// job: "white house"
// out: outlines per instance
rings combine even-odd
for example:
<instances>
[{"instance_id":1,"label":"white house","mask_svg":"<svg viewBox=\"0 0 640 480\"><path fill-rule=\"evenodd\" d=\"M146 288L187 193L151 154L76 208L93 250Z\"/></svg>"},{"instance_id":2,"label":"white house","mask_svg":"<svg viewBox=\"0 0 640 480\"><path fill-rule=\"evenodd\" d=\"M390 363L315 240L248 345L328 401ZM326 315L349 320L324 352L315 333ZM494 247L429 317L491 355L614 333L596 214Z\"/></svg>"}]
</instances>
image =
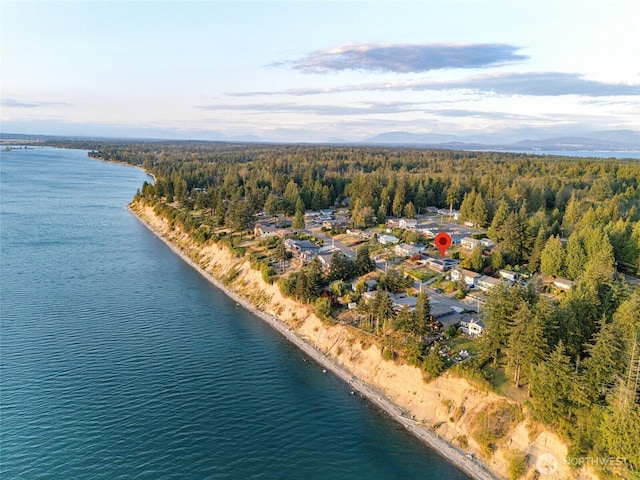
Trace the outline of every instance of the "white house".
<instances>
[{"instance_id":1,"label":"white house","mask_svg":"<svg viewBox=\"0 0 640 480\"><path fill-rule=\"evenodd\" d=\"M553 280L553 285L557 288L564 291L568 291L572 289L576 284L575 282L567 279L561 278L557 278Z\"/></svg>"},{"instance_id":2,"label":"white house","mask_svg":"<svg viewBox=\"0 0 640 480\"><path fill-rule=\"evenodd\" d=\"M476 286L482 290L486 292L490 290L502 282L498 279L484 275L477 278L475 282Z\"/></svg>"},{"instance_id":3,"label":"white house","mask_svg":"<svg viewBox=\"0 0 640 480\"><path fill-rule=\"evenodd\" d=\"M379 236L378 237L378 242L383 245L385 245L398 244L400 240L396 237L392 235L381 235Z\"/></svg>"},{"instance_id":4,"label":"white house","mask_svg":"<svg viewBox=\"0 0 640 480\"><path fill-rule=\"evenodd\" d=\"M398 225L400 228L408 230L415 229L417 224L417 221L418 220L414 219L403 218L398 221Z\"/></svg>"},{"instance_id":5,"label":"white house","mask_svg":"<svg viewBox=\"0 0 640 480\"><path fill-rule=\"evenodd\" d=\"M485 327L484 323L480 320L470 317L464 316L460 322L460 330L464 333L475 338L485 332Z\"/></svg>"},{"instance_id":6,"label":"white house","mask_svg":"<svg viewBox=\"0 0 640 480\"><path fill-rule=\"evenodd\" d=\"M510 282L514 282L519 278L519 274L516 272L509 270L504 269L500 269L498 272L499 276L504 279Z\"/></svg>"},{"instance_id":7,"label":"white house","mask_svg":"<svg viewBox=\"0 0 640 480\"><path fill-rule=\"evenodd\" d=\"M462 247L471 250L475 249L477 246L481 245L481 244L480 240L469 237L464 237L461 239L461 243Z\"/></svg>"},{"instance_id":8,"label":"white house","mask_svg":"<svg viewBox=\"0 0 640 480\"><path fill-rule=\"evenodd\" d=\"M475 286L477 277L480 277L480 274L464 269L457 268L452 270L450 274L451 281L456 281L463 280L467 286Z\"/></svg>"},{"instance_id":9,"label":"white house","mask_svg":"<svg viewBox=\"0 0 640 480\"><path fill-rule=\"evenodd\" d=\"M410 257L413 255L421 253L424 249L423 245L398 244L395 248L395 253L399 256Z\"/></svg>"},{"instance_id":10,"label":"white house","mask_svg":"<svg viewBox=\"0 0 640 480\"><path fill-rule=\"evenodd\" d=\"M493 248L495 245L494 241L492 239L488 238L484 238L479 241L484 248L489 249Z\"/></svg>"}]
</instances>

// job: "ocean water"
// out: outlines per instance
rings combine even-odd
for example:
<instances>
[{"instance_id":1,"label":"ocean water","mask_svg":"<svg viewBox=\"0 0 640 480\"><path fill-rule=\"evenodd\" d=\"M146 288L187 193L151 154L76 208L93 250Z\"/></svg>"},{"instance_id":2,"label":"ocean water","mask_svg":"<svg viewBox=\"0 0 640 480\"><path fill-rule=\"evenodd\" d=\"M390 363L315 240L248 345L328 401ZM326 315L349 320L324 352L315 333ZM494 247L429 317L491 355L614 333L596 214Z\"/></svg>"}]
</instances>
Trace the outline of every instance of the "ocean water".
<instances>
[{"instance_id":1,"label":"ocean water","mask_svg":"<svg viewBox=\"0 0 640 480\"><path fill-rule=\"evenodd\" d=\"M173 254L125 209L128 202L147 176L138 169L93 161L80 151L41 148L0 153L0 479L48 479L463 479L468 478L357 395L352 395L346 385L311 361L259 319L242 310Z\"/></svg>"}]
</instances>

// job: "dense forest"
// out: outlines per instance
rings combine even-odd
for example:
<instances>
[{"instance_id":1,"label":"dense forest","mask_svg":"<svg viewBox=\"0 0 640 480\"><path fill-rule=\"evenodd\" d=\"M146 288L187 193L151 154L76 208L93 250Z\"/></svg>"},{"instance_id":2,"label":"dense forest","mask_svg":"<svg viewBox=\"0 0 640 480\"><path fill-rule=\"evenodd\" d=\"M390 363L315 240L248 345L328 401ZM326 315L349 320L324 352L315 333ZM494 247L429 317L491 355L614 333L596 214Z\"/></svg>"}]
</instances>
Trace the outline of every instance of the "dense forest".
<instances>
[{"instance_id":1,"label":"dense forest","mask_svg":"<svg viewBox=\"0 0 640 480\"><path fill-rule=\"evenodd\" d=\"M640 469L640 291L625 280L623 274L637 275L640 267L640 162L629 160L574 158L505 153L369 147L161 142L157 143L75 144L75 148L86 148L94 158L140 166L152 174L156 181L144 184L137 197L158 205L202 243L215 237L215 229L223 226L239 232L249 229L259 211L299 218L306 210L348 205L353 226L361 228L381 224L390 216L412 218L431 207L459 209L461 219L484 229L498 247L488 260L480 257L480 269L490 262L493 267L514 266L533 277L527 284L492 289L482 314L487 330L478 341L480 354L464 365L471 377L485 375L484 367L504 362L515 386L527 390L526 401L535 418L551 426L571 442L571 456L609 456L621 460L631 473ZM418 339L428 332L429 302L425 294L419 297L416 312L402 311L394 316L386 295L378 295L368 307L372 331L388 342L397 336L404 339L408 349L406 359L435 376L443 370L442 359L420 346ZM331 281L357 276L372 269L367 249L362 249L353 263L338 258L327 278L315 262L282 280L282 288L300 300L313 301ZM535 274L572 279L576 286L558 299L545 295ZM389 291L402 287L402 280L390 271L383 279ZM321 298L317 306L327 316L331 307Z\"/></svg>"}]
</instances>

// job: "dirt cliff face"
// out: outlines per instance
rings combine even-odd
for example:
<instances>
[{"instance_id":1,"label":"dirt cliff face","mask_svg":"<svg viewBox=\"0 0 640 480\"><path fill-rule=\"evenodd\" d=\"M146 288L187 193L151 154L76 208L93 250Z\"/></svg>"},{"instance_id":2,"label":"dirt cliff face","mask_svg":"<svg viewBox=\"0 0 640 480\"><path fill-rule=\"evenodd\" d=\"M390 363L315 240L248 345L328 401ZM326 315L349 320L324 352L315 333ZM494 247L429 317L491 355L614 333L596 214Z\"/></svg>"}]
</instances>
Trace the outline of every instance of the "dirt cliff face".
<instances>
[{"instance_id":1,"label":"dirt cliff face","mask_svg":"<svg viewBox=\"0 0 640 480\"><path fill-rule=\"evenodd\" d=\"M242 296L257 308L282 320L308 342L347 370L354 376L370 385L396 404L404 416L433 430L440 436L479 459L499 477L509 478L509 463L516 454L526 458L526 474L521 478L535 478L537 468L541 480L572 479L597 479L596 475L586 469L571 470L564 460L567 455L567 446L555 434L530 420L528 412L509 400L494 393L479 390L464 379L445 374L430 382L426 382L420 368L383 360L380 347L372 337L349 326L324 324L315 316L311 307L297 302L282 295L277 285L264 282L260 273L252 268L247 260L233 256L226 247L209 243L199 246L186 234L155 214L152 207L139 202L131 205L131 210L155 232L177 247L199 267L223 282L227 288ZM499 432L493 431L496 416L482 417L483 412L499 412L509 406L521 413L507 422ZM484 435L494 435L490 450L476 440ZM225 282L230 272L234 272L232 282Z\"/></svg>"}]
</instances>

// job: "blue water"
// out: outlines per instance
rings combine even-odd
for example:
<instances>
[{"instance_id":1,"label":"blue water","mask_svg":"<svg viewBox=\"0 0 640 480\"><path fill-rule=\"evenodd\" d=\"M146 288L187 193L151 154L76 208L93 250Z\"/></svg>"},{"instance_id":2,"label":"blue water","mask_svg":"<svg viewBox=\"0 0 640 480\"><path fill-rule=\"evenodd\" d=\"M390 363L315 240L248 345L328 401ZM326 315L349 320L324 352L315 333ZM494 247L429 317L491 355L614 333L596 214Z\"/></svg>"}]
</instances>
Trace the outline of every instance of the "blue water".
<instances>
[{"instance_id":1,"label":"blue water","mask_svg":"<svg viewBox=\"0 0 640 480\"><path fill-rule=\"evenodd\" d=\"M583 151L537 150L530 149L526 150L521 150L513 149L511 150L471 150L474 151L490 151L527 154L531 155L546 156L577 157L582 158L627 159L640 159L640 151Z\"/></svg>"},{"instance_id":2,"label":"blue water","mask_svg":"<svg viewBox=\"0 0 640 480\"><path fill-rule=\"evenodd\" d=\"M111 479L462 479L467 478L332 376L322 370L260 320L241 309L168 250L126 210L126 205L147 176L138 169L90 160L84 152L44 148L0 153L0 261L0 479Z\"/></svg>"}]
</instances>

